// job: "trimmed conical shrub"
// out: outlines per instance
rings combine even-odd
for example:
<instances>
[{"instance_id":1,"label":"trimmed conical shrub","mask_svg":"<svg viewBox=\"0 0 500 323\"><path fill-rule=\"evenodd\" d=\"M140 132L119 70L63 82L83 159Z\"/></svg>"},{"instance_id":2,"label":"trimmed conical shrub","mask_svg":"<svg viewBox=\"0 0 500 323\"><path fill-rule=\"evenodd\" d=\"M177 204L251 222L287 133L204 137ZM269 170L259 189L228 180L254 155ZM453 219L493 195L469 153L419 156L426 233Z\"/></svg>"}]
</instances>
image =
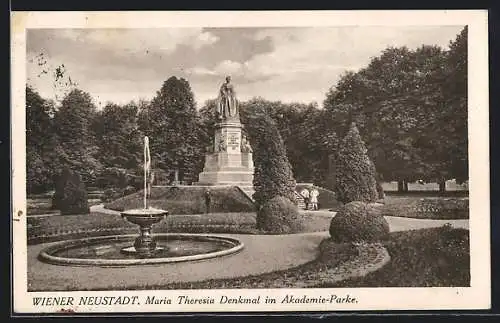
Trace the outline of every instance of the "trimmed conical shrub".
<instances>
[{"instance_id":1,"label":"trimmed conical shrub","mask_svg":"<svg viewBox=\"0 0 500 323\"><path fill-rule=\"evenodd\" d=\"M247 128L250 134L250 139L253 147L254 169L254 182L255 192L253 196L258 208L278 195L286 198L295 204L295 182L292 169L287 156L284 143L276 125L272 118L265 114L261 114L251 119Z\"/></svg>"},{"instance_id":2,"label":"trimmed conical shrub","mask_svg":"<svg viewBox=\"0 0 500 323\"><path fill-rule=\"evenodd\" d=\"M338 200L344 203L348 203L354 201L373 202L377 200L378 196L375 166L367 154L367 150L363 141L355 124L352 123L346 135L341 142L337 154L337 164L335 186Z\"/></svg>"},{"instance_id":3,"label":"trimmed conical shrub","mask_svg":"<svg viewBox=\"0 0 500 323\"><path fill-rule=\"evenodd\" d=\"M67 168L66 167L57 178L55 188L56 190L53 199L53 208L60 209L61 215L82 214L87 214L90 212L88 204L88 196L86 188L79 174Z\"/></svg>"}]
</instances>

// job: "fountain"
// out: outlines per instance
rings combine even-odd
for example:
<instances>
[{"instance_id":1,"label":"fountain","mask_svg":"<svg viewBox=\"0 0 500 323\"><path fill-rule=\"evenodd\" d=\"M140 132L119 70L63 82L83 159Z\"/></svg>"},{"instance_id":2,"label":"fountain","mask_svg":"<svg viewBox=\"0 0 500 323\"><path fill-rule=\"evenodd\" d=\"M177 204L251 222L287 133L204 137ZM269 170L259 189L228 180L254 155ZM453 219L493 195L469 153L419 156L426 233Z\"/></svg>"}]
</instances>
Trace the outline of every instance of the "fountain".
<instances>
[{"instance_id":1,"label":"fountain","mask_svg":"<svg viewBox=\"0 0 500 323\"><path fill-rule=\"evenodd\" d=\"M136 265L169 263L200 260L228 255L241 251L245 245L236 239L208 234L170 233L158 233L153 237L151 233L153 225L158 223L167 218L168 211L151 207L148 203L148 195L150 195L151 187L149 177L151 173L151 168L148 137L144 137L144 183L143 208L132 209L121 212L121 217L129 222L139 226L139 235L114 235L62 241L51 245L42 250L39 255L40 260L48 263L60 265L93 266L113 266Z\"/></svg>"},{"instance_id":2,"label":"fountain","mask_svg":"<svg viewBox=\"0 0 500 323\"><path fill-rule=\"evenodd\" d=\"M144 193L143 197L144 205L144 209L137 209L127 210L121 213L122 217L130 222L140 226L140 235L136 238L133 246L124 248L123 247L122 252L128 254L136 254L140 257L146 258L152 256L161 249L157 247L157 244L154 238L151 234L152 225L157 223L166 218L169 212L159 209L155 209L148 206L147 199L148 193L150 193L150 185L147 184L151 173L151 163L149 145L149 139L146 135L144 138Z\"/></svg>"}]
</instances>

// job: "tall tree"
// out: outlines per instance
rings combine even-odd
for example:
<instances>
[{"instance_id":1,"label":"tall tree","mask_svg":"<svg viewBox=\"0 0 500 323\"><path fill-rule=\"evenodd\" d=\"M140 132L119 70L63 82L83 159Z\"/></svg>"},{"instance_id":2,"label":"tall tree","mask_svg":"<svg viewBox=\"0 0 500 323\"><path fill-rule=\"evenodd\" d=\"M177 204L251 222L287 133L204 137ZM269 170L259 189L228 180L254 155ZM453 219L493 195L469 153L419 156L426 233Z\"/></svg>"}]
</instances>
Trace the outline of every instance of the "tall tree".
<instances>
[{"instance_id":1,"label":"tall tree","mask_svg":"<svg viewBox=\"0 0 500 323\"><path fill-rule=\"evenodd\" d=\"M403 189L406 182L422 178L427 179L434 179L434 162L428 158L432 151L430 140L425 138L426 135L434 135L429 130L429 125L441 103L440 85L443 81L442 72L444 53L441 48L434 46L423 46L411 52L407 47L385 49L380 56L373 59L367 67L356 73L348 73L343 76L336 87L330 90L325 101L325 108L332 113L338 132L343 133L349 123L355 121L358 125L362 136L383 180L399 180Z\"/></svg>"},{"instance_id":2,"label":"tall tree","mask_svg":"<svg viewBox=\"0 0 500 323\"><path fill-rule=\"evenodd\" d=\"M439 176L441 189L444 189L444 179L451 178L455 178L460 182L467 180L468 176L468 125L467 121L468 117L467 100L468 78L467 80L468 66L467 52L468 44L468 28L465 26L455 40L451 42L445 57L443 82L441 82L442 86L442 103L436 114L436 120L431 126L432 131L437 134L432 142L436 152L433 156L441 156L441 159L435 161L436 165L436 176Z\"/></svg>"},{"instance_id":3,"label":"tall tree","mask_svg":"<svg viewBox=\"0 0 500 323\"><path fill-rule=\"evenodd\" d=\"M143 133L149 136L152 157L159 168L171 173L177 169L180 175L179 180L189 182L195 180L197 175L203 166L203 160L204 148L199 139L200 135L199 121L191 88L187 80L173 76L164 82L161 88L151 102L145 114L146 123L149 127L141 129Z\"/></svg>"},{"instance_id":4,"label":"tall tree","mask_svg":"<svg viewBox=\"0 0 500 323\"><path fill-rule=\"evenodd\" d=\"M53 118L55 111L55 107L53 102L43 99L32 87L26 86L26 125L27 181L27 189L29 193L34 192L34 193L44 191L53 187L54 170L60 167L58 156L62 155L55 131L56 129Z\"/></svg>"},{"instance_id":5,"label":"tall tree","mask_svg":"<svg viewBox=\"0 0 500 323\"><path fill-rule=\"evenodd\" d=\"M98 160L97 156L99 152L95 137L92 130L92 126L96 112L96 108L89 94L78 89L74 89L65 96L61 103L61 106L55 116L55 122L57 126L57 132L64 155L60 157L67 166L81 175L83 181L87 184L95 182L96 176L101 169L101 165Z\"/></svg>"},{"instance_id":6,"label":"tall tree","mask_svg":"<svg viewBox=\"0 0 500 323\"><path fill-rule=\"evenodd\" d=\"M126 186L132 182L139 175L142 156L142 147L143 137L138 127L138 105L132 102L123 106L110 103L105 106L103 110L98 113L98 117L94 126L94 130L98 138L99 152L99 159L102 165L105 167L104 172L101 176L101 180L103 185L117 182L113 179L124 178L119 186Z\"/></svg>"}]
</instances>

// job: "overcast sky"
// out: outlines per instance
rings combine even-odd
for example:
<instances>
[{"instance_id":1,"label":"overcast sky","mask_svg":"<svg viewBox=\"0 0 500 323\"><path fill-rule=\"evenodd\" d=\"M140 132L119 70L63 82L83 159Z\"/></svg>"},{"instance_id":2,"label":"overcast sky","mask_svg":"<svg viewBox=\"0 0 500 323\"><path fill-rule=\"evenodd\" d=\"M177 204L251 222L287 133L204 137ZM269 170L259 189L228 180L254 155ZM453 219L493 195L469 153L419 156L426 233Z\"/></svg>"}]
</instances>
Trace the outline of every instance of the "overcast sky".
<instances>
[{"instance_id":1,"label":"overcast sky","mask_svg":"<svg viewBox=\"0 0 500 323\"><path fill-rule=\"evenodd\" d=\"M174 76L186 78L190 83L199 107L208 99L215 98L219 87L226 75L231 75L239 99L244 100L257 96L272 100L308 102L316 101L320 106L328 90L345 71L358 69L367 66L371 57L378 56L387 46L404 46L415 48L425 44L447 47L464 26L410 27L347 27L285 28L230 28L94 29L29 29L27 36L27 71L28 83L32 85L46 98L54 98L53 75L41 73L42 69L49 69L64 63L67 74L81 89L90 93L100 107L108 101L122 104L132 100L151 99L167 78ZM45 65L40 67L36 56L43 54Z\"/></svg>"}]
</instances>

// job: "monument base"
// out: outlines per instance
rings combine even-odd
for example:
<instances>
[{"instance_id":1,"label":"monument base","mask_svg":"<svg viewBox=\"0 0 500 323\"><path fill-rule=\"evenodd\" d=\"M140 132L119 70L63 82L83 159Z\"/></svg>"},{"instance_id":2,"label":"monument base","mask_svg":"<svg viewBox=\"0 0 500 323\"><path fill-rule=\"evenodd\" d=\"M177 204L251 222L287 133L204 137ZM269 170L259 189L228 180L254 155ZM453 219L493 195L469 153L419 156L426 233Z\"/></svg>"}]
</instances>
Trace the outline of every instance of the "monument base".
<instances>
[{"instance_id":1,"label":"monument base","mask_svg":"<svg viewBox=\"0 0 500 323\"><path fill-rule=\"evenodd\" d=\"M207 154L205 158L205 166L203 171L199 175L199 180L197 184L206 185L253 185L253 177L254 173L252 157L251 153L230 154L225 152L219 152L217 153Z\"/></svg>"},{"instance_id":2,"label":"monument base","mask_svg":"<svg viewBox=\"0 0 500 323\"><path fill-rule=\"evenodd\" d=\"M199 180L197 184L204 185L218 185L253 186L253 180L254 168L251 148L246 140L246 137L242 135L242 126L238 119L227 121L216 124L216 128L213 145L205 157L204 171L199 174Z\"/></svg>"}]
</instances>

